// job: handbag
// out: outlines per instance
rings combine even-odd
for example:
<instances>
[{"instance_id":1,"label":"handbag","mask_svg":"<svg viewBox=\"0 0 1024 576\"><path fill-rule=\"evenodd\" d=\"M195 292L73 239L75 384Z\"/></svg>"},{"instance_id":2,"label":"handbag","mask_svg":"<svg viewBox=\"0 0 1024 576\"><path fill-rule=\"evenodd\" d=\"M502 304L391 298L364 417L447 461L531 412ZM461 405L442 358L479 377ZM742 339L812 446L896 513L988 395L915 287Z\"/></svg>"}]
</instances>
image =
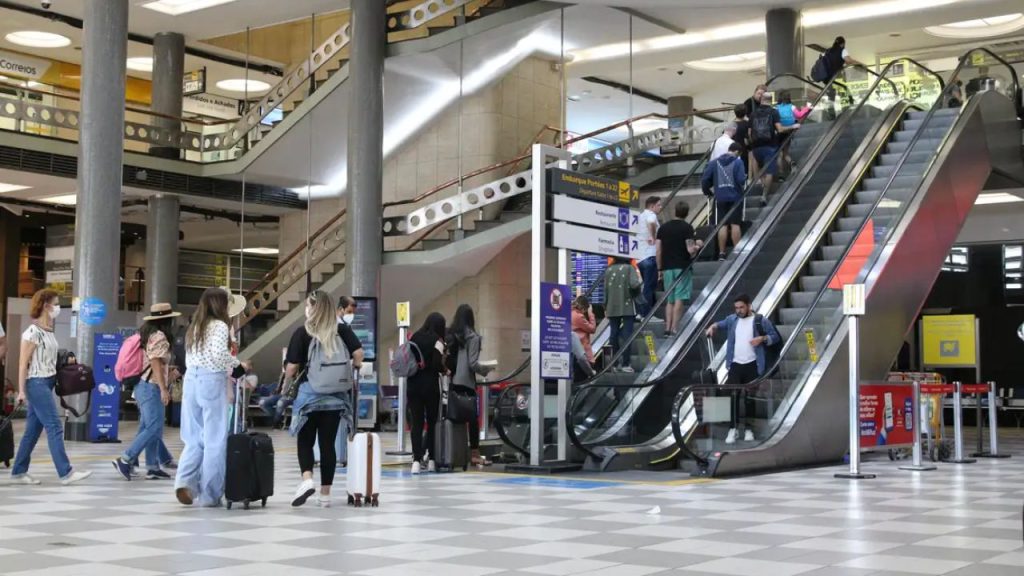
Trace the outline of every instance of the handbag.
<instances>
[{"instance_id":1,"label":"handbag","mask_svg":"<svg viewBox=\"0 0 1024 576\"><path fill-rule=\"evenodd\" d=\"M91 393L87 395L87 401L85 410L81 413L66 404L64 397L78 394L91 392L95 387L95 381L92 368L83 364L68 364L57 370L55 392L60 399L60 405L73 414L76 418L88 412L91 404Z\"/></svg>"},{"instance_id":2,"label":"handbag","mask_svg":"<svg viewBox=\"0 0 1024 576\"><path fill-rule=\"evenodd\" d=\"M475 389L464 386L456 385L451 385L448 390L445 416L447 420L457 423L466 423L471 421L477 417L477 401Z\"/></svg>"},{"instance_id":3,"label":"handbag","mask_svg":"<svg viewBox=\"0 0 1024 576\"><path fill-rule=\"evenodd\" d=\"M286 380L281 394L286 398L293 401L297 398L298 392L301 383L305 378L306 370L304 367L295 377L290 380Z\"/></svg>"}]
</instances>

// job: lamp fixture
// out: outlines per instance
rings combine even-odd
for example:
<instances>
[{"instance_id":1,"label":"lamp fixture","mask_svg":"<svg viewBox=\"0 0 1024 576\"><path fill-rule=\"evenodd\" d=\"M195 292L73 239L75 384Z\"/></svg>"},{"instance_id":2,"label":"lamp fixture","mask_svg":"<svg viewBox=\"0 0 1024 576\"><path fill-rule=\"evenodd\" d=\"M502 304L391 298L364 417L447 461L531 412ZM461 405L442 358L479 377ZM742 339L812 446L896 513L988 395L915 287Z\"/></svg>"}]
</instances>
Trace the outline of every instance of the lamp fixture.
<instances>
[{"instance_id":1,"label":"lamp fixture","mask_svg":"<svg viewBox=\"0 0 1024 576\"><path fill-rule=\"evenodd\" d=\"M216 86L221 89L226 91L244 93L253 93L264 92L270 89L271 85L263 81L250 79L227 79L216 82Z\"/></svg>"},{"instance_id":2,"label":"lamp fixture","mask_svg":"<svg viewBox=\"0 0 1024 576\"><path fill-rule=\"evenodd\" d=\"M4 38L9 42L22 46L38 48L58 48L65 47L71 44L70 38L59 34L41 31L35 31L26 30L8 33Z\"/></svg>"},{"instance_id":3,"label":"lamp fixture","mask_svg":"<svg viewBox=\"0 0 1024 576\"><path fill-rule=\"evenodd\" d=\"M142 7L173 16L176 16L192 12L235 1L236 0L155 0L141 4Z\"/></svg>"},{"instance_id":4,"label":"lamp fixture","mask_svg":"<svg viewBox=\"0 0 1024 576\"><path fill-rule=\"evenodd\" d=\"M127 59L126 65L128 69L143 72L152 72L153 68L153 57L131 57Z\"/></svg>"}]
</instances>

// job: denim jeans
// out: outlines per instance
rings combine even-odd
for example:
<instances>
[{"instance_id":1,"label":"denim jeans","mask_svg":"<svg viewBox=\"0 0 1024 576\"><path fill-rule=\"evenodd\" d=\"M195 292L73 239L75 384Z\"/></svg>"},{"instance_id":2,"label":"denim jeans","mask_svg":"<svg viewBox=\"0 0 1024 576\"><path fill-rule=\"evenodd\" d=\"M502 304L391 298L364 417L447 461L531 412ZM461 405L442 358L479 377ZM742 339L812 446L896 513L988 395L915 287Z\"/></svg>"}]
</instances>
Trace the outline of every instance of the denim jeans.
<instances>
[{"instance_id":1,"label":"denim jeans","mask_svg":"<svg viewBox=\"0 0 1024 576\"><path fill-rule=\"evenodd\" d=\"M643 260L638 263L638 268L641 274L642 280L642 309L636 311L642 316L649 314L653 307L655 302L655 296L658 279L658 271L656 257L652 256Z\"/></svg>"},{"instance_id":2,"label":"denim jeans","mask_svg":"<svg viewBox=\"0 0 1024 576\"><path fill-rule=\"evenodd\" d=\"M162 465L167 465L173 463L174 459L162 438L158 440L158 453L159 463ZM129 462L134 467L139 466L138 455Z\"/></svg>"},{"instance_id":3,"label":"denim jeans","mask_svg":"<svg viewBox=\"0 0 1024 576\"><path fill-rule=\"evenodd\" d=\"M28 378L25 385L26 391L27 408L25 430L19 446L12 470L11 475L15 477L26 474L30 466L31 454L45 428L47 434L48 447L58 475L62 479L68 477L73 471L66 452L63 436L63 427L53 392L56 382L55 376L44 378Z\"/></svg>"},{"instance_id":4,"label":"denim jeans","mask_svg":"<svg viewBox=\"0 0 1024 576\"><path fill-rule=\"evenodd\" d=\"M336 459L338 463L343 463L347 462L347 440L348 430L351 425L348 414L344 414L341 420L335 440L335 449ZM313 446L314 458L315 462L320 462L319 436Z\"/></svg>"},{"instance_id":5,"label":"denim jeans","mask_svg":"<svg viewBox=\"0 0 1024 576\"><path fill-rule=\"evenodd\" d=\"M127 462L134 462L144 451L147 469L152 470L159 470L163 461L159 455L164 425L164 407L161 399L159 385L142 379L136 386L134 394L139 411L139 428L135 438L122 455L122 459Z\"/></svg>"},{"instance_id":6,"label":"denim jeans","mask_svg":"<svg viewBox=\"0 0 1024 576\"><path fill-rule=\"evenodd\" d=\"M613 353L618 353L627 339L632 335L635 319L633 316L624 316L620 317L608 317L611 331L610 337ZM623 366L630 366L632 346L626 346L618 365Z\"/></svg>"},{"instance_id":7,"label":"denim jeans","mask_svg":"<svg viewBox=\"0 0 1024 576\"><path fill-rule=\"evenodd\" d=\"M190 368L186 373L184 381L180 435L184 444L175 481L175 488L188 488L201 506L219 506L224 490L226 463L226 447L228 430L227 372L217 372L202 368Z\"/></svg>"},{"instance_id":8,"label":"denim jeans","mask_svg":"<svg viewBox=\"0 0 1024 576\"><path fill-rule=\"evenodd\" d=\"M276 426L282 421L286 408L292 404L293 400L285 397L279 394L267 396L259 400L259 406L263 411L272 416L272 424Z\"/></svg>"}]
</instances>

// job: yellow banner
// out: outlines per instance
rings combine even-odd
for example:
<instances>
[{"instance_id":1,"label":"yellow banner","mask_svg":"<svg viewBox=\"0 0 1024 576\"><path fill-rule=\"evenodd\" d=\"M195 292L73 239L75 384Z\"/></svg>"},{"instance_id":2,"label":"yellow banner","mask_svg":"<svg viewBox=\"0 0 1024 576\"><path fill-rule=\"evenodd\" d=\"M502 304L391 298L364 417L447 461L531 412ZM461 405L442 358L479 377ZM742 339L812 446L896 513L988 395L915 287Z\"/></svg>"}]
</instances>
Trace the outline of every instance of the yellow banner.
<instances>
[{"instance_id":1,"label":"yellow banner","mask_svg":"<svg viewBox=\"0 0 1024 576\"><path fill-rule=\"evenodd\" d=\"M923 345L922 358L924 366L961 366L966 367L975 366L977 362L977 347L974 315L943 315L939 316L922 316Z\"/></svg>"}]
</instances>

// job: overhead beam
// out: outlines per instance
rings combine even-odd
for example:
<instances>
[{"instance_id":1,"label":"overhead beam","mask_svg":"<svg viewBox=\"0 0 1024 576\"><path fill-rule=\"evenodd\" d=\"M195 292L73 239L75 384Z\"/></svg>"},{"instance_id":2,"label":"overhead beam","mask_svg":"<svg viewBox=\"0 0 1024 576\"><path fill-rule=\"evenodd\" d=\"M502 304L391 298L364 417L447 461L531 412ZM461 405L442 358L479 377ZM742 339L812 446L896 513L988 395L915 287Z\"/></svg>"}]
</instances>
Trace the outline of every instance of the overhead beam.
<instances>
[{"instance_id":1,"label":"overhead beam","mask_svg":"<svg viewBox=\"0 0 1024 576\"><path fill-rule=\"evenodd\" d=\"M625 13L631 16L667 30L676 34L685 34L687 30L667 21L647 14L637 9L622 7L613 7L619 11Z\"/></svg>"}]
</instances>

